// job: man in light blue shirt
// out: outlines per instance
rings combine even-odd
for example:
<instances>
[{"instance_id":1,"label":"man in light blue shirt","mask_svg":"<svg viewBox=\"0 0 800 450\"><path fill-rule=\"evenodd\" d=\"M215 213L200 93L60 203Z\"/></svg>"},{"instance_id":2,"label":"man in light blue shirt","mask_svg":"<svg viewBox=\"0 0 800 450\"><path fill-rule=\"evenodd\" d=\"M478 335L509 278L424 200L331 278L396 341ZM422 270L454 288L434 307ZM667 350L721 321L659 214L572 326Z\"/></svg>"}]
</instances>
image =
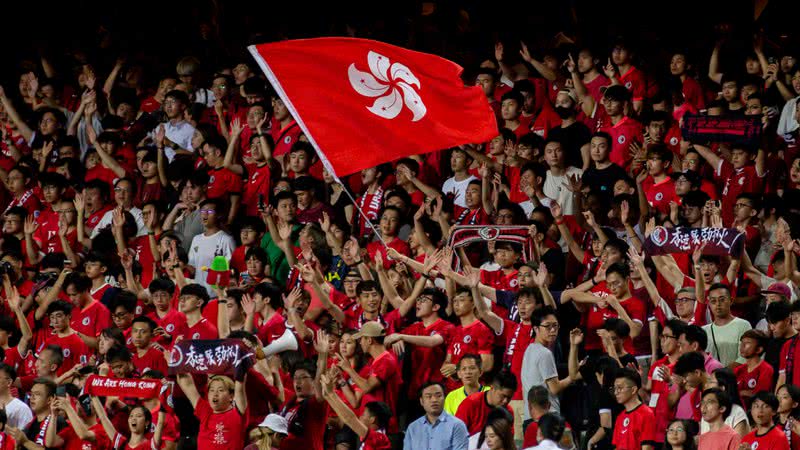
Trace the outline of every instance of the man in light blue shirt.
<instances>
[{"instance_id":1,"label":"man in light blue shirt","mask_svg":"<svg viewBox=\"0 0 800 450\"><path fill-rule=\"evenodd\" d=\"M404 442L404 450L468 450L468 434L466 426L461 420L449 414L444 411L445 390L443 385L437 382L428 382L422 386L420 402L425 412L424 415L409 425L406 432Z\"/></svg>"}]
</instances>

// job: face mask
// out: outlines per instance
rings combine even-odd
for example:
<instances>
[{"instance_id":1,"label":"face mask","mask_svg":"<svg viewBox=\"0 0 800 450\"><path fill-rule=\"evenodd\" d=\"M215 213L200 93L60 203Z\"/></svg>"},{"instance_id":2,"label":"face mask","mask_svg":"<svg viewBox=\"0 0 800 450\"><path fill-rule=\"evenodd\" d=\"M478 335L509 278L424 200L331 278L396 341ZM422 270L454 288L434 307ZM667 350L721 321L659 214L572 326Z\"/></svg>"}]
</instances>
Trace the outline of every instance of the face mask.
<instances>
[{"instance_id":1,"label":"face mask","mask_svg":"<svg viewBox=\"0 0 800 450\"><path fill-rule=\"evenodd\" d=\"M574 110L570 108L560 106L556 106L555 109L556 114L563 120L568 118L572 116L574 114Z\"/></svg>"}]
</instances>

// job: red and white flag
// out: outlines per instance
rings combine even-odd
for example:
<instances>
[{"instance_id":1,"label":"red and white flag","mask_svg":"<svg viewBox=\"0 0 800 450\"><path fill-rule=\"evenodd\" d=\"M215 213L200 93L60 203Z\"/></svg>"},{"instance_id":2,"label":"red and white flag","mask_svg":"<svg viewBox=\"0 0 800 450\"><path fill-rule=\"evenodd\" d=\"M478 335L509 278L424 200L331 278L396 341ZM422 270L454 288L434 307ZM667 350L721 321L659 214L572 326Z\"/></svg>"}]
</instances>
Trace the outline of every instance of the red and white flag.
<instances>
[{"instance_id":1,"label":"red and white flag","mask_svg":"<svg viewBox=\"0 0 800 450\"><path fill-rule=\"evenodd\" d=\"M498 131L495 117L482 90L478 86L465 87L460 76L463 69L455 63L437 56L413 51L371 40L348 38L316 38L249 46L250 51L318 153L325 167L336 176L343 176L406 156L434 151L468 143L487 142L496 136Z\"/></svg>"}]
</instances>

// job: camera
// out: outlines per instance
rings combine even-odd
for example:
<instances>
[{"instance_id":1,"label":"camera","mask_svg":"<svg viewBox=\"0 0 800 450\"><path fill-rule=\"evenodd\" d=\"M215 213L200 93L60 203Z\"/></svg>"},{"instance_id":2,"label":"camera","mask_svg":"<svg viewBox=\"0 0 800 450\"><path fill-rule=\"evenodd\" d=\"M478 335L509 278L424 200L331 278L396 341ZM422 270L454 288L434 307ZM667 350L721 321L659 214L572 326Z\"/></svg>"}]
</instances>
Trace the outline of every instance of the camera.
<instances>
[{"instance_id":1,"label":"camera","mask_svg":"<svg viewBox=\"0 0 800 450\"><path fill-rule=\"evenodd\" d=\"M4 275L8 275L10 276L14 274L14 270L12 266L9 262L5 261L0 261L0 276Z\"/></svg>"}]
</instances>

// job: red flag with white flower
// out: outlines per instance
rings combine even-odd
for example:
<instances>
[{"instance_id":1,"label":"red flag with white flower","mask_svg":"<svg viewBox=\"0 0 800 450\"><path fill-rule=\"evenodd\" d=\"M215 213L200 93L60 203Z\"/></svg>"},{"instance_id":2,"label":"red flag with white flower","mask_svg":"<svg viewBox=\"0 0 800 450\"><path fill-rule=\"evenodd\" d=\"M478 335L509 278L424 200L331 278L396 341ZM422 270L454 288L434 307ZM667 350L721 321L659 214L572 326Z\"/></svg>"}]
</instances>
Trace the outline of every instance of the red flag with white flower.
<instances>
[{"instance_id":1,"label":"red flag with white flower","mask_svg":"<svg viewBox=\"0 0 800 450\"><path fill-rule=\"evenodd\" d=\"M406 156L434 151L468 143L487 142L498 134L495 116L482 90L476 86L465 87L460 76L463 69L455 63L434 55L417 52L375 41L350 38L316 38L249 46L250 51L318 153L325 167L335 175L343 176Z\"/></svg>"}]
</instances>

